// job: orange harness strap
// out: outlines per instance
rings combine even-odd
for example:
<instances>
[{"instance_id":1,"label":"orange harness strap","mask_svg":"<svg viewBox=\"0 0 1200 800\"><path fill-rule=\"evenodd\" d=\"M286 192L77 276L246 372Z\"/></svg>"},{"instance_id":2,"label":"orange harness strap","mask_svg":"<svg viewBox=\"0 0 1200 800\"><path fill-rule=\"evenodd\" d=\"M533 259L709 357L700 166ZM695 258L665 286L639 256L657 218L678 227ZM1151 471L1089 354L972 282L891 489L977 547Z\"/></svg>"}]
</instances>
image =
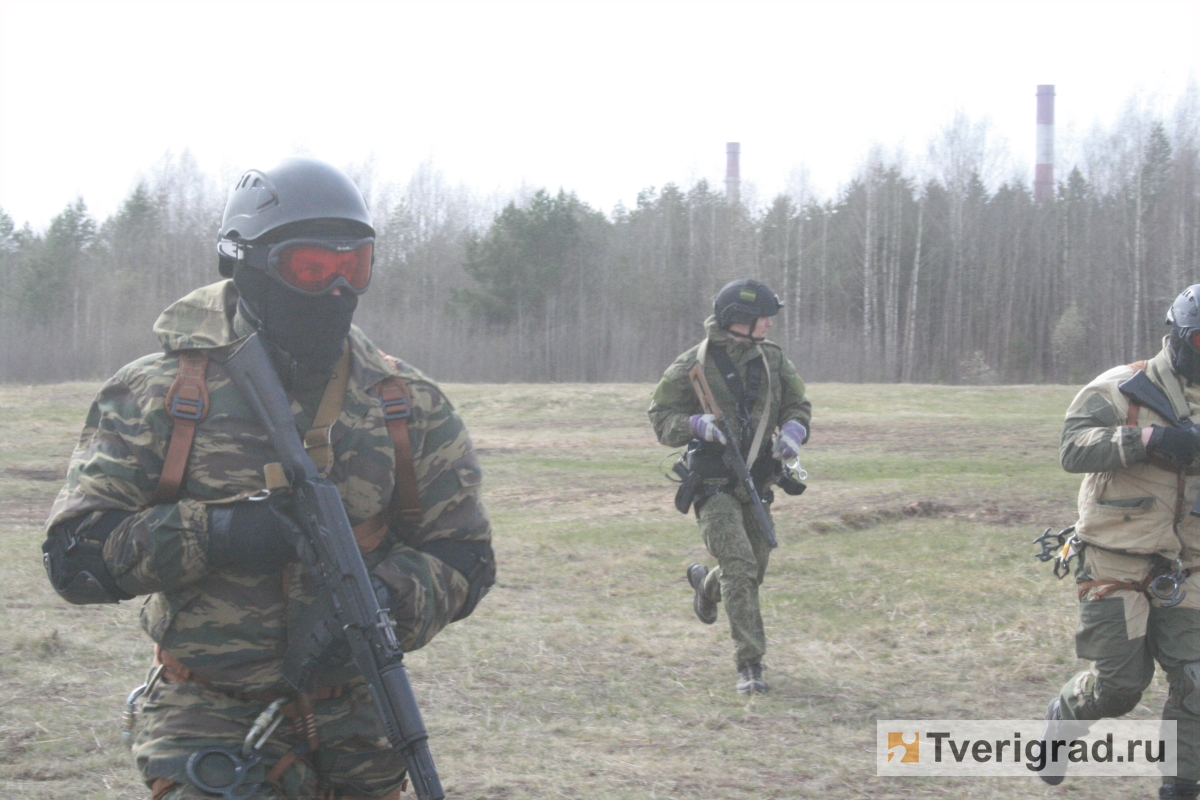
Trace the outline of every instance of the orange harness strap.
<instances>
[{"instance_id":1,"label":"orange harness strap","mask_svg":"<svg viewBox=\"0 0 1200 800\"><path fill-rule=\"evenodd\" d=\"M398 376L391 376L378 383L378 392L382 401L385 420L395 449L395 467L394 490L388 513L391 517L412 525L419 525L424 517L416 474L411 442L408 431L408 420L411 414L411 399L407 384ZM391 363L398 368L396 359L386 356Z\"/></svg>"},{"instance_id":2,"label":"orange harness strap","mask_svg":"<svg viewBox=\"0 0 1200 800\"><path fill-rule=\"evenodd\" d=\"M393 443L395 464L393 493L386 509L353 527L355 537L361 551L365 553L373 551L382 543L391 523L399 522L411 525L420 525L424 515L415 468L411 441L408 430L408 421L411 414L411 396L406 383L398 376L389 376L376 384L376 391L381 400L386 425ZM398 368L397 359L385 355L388 361Z\"/></svg>"},{"instance_id":3,"label":"orange harness strap","mask_svg":"<svg viewBox=\"0 0 1200 800\"><path fill-rule=\"evenodd\" d=\"M1157 571L1153 571L1140 581L1132 582L1126 582L1108 579L1083 582L1078 584L1078 597L1081 602L1091 589L1101 587L1095 594L1094 600L1102 599L1111 593L1118 590L1129 590L1145 594L1149 599L1154 600L1148 589L1155 579L1171 572L1168 567ZM1192 568L1183 569L1183 574L1185 579L1196 571Z\"/></svg>"},{"instance_id":4,"label":"orange harness strap","mask_svg":"<svg viewBox=\"0 0 1200 800\"><path fill-rule=\"evenodd\" d=\"M179 353L179 371L165 398L166 411L173 421L173 428L168 445L162 472L151 503L155 505L176 502L183 482L188 458L192 445L196 427L207 415L209 408L209 399L205 377L209 359L207 354L201 351Z\"/></svg>"}]
</instances>

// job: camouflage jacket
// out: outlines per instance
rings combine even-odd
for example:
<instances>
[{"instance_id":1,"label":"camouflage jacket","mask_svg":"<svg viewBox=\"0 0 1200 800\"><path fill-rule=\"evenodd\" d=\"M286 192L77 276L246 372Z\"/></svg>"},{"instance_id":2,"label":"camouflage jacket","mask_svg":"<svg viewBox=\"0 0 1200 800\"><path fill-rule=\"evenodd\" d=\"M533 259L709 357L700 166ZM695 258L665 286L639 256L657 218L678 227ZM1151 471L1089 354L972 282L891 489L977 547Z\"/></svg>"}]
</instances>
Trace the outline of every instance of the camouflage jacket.
<instances>
[{"instance_id":1,"label":"camouflage jacket","mask_svg":"<svg viewBox=\"0 0 1200 800\"><path fill-rule=\"evenodd\" d=\"M1188 514L1200 489L1200 477L1183 475L1159 458L1151 459L1142 443L1141 428L1168 424L1151 410L1138 406L1133 424L1129 425L1129 400L1117 387L1136 373L1134 366L1123 365L1101 374L1078 393L1067 411L1060 444L1060 462L1066 471L1085 474L1079 491L1077 533L1081 540L1100 547L1137 554L1159 554L1172 559L1182 554L1186 564L1200 563L1200 520ZM1200 415L1200 387L1189 385L1173 372L1166 340L1161 352L1145 364L1145 372L1152 382L1164 390L1180 416Z\"/></svg>"},{"instance_id":2,"label":"camouflage jacket","mask_svg":"<svg viewBox=\"0 0 1200 800\"><path fill-rule=\"evenodd\" d=\"M699 344L680 355L668 368L654 391L648 413L659 441L664 445L678 447L686 445L693 437L689 422L690 416L703 412L689 380L688 372L697 359ZM766 340L761 345L770 379L770 392L758 398L751 412L751 427L757 427L763 414L767 414L767 435L771 434L784 422L795 420L808 427L811 416L811 404L806 396L804 383L789 360L777 344ZM725 349L744 382L746 364L758 358L758 349L750 342L736 338L718 326L715 317L709 317L705 323L709 347L720 346ZM710 355L705 360L705 375L716 402L727 416L735 436L741 436L740 421L734 412L736 400ZM771 444L767 437L760 451L769 451Z\"/></svg>"},{"instance_id":3,"label":"camouflage jacket","mask_svg":"<svg viewBox=\"0 0 1200 800\"><path fill-rule=\"evenodd\" d=\"M105 564L123 592L147 596L140 616L147 634L183 664L215 684L250 692L281 689L278 672L289 629L316 594L313 576L298 562L277 575L254 575L233 567L210 569L207 559L210 503L264 487L263 464L276 460L266 435L216 359L209 361L207 378L210 406L206 417L197 427L179 502L151 506L173 425L163 401L178 371L180 350L209 350L219 355L252 331L235 311L238 296L231 280L198 289L166 309L154 326L166 353L146 356L124 367L102 386L92 405L70 463L67 480L51 510L46 529L68 518L116 509L136 512L111 533L103 549ZM409 530L388 530L381 545L364 555L368 568L391 588L395 604L413 610L409 617L397 615L398 633L406 651L420 647L450 619L466 598L467 584L463 576L433 556L414 549L434 539L490 540L490 524L480 497L481 469L464 424L436 384L421 372L400 362L399 373L410 388L412 407L409 428L423 512L423 522ZM340 491L351 525L357 525L387 507L394 484L394 448L374 386L397 370L355 326L349 335L352 364L350 382L331 436L335 457L329 477ZM299 430L306 430L316 409L292 400ZM351 679L357 672L348 661L333 671L334 683Z\"/></svg>"}]
</instances>

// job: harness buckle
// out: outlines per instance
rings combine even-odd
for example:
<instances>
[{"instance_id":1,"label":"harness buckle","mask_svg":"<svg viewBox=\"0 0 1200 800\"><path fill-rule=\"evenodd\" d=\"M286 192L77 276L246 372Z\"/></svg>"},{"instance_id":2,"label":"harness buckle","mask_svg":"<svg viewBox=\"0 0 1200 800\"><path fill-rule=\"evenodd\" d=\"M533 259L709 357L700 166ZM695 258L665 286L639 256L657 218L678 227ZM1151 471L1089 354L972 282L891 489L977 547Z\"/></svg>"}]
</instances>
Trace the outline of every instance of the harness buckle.
<instances>
[{"instance_id":1,"label":"harness buckle","mask_svg":"<svg viewBox=\"0 0 1200 800\"><path fill-rule=\"evenodd\" d=\"M172 399L171 407L169 412L172 417L196 421L200 420L204 410L204 402L203 398L191 399L182 397L178 392Z\"/></svg>"},{"instance_id":2,"label":"harness buckle","mask_svg":"<svg viewBox=\"0 0 1200 800\"><path fill-rule=\"evenodd\" d=\"M332 446L332 435L333 425L326 427L309 429L304 435L303 447L307 451L320 447Z\"/></svg>"},{"instance_id":3,"label":"harness buckle","mask_svg":"<svg viewBox=\"0 0 1200 800\"><path fill-rule=\"evenodd\" d=\"M411 410L408 399L404 397L392 399L383 399L382 404L384 419L390 421L408 418L411 414Z\"/></svg>"}]
</instances>

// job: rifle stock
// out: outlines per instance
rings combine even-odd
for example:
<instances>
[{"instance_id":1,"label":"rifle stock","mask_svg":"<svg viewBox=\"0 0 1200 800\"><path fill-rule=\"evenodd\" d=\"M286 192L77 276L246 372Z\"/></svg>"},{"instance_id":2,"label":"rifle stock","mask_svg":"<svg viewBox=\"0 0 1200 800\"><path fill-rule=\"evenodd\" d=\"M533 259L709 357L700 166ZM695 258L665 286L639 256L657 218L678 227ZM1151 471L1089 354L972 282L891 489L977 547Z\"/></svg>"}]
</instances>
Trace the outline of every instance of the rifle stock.
<instances>
[{"instance_id":1,"label":"rifle stock","mask_svg":"<svg viewBox=\"0 0 1200 800\"><path fill-rule=\"evenodd\" d=\"M445 796L428 745L428 735L403 662L403 655L387 608L381 610L336 486L320 473L302 445L286 394L258 334L252 334L224 364L228 374L261 423L289 475L298 524L305 533L299 555L321 580L322 592L285 657L282 674L297 691L307 691L323 655L338 636L346 637L354 662L363 675L391 746L404 755L409 777L420 800L440 800Z\"/></svg>"},{"instance_id":2,"label":"rifle stock","mask_svg":"<svg viewBox=\"0 0 1200 800\"><path fill-rule=\"evenodd\" d=\"M774 530L735 437L726 417L713 396L705 375L703 365L697 361L689 370L689 379L704 413L713 415L715 423L725 439L723 460L746 490L751 500L751 508L757 524L766 537L770 548L778 547Z\"/></svg>"}]
</instances>

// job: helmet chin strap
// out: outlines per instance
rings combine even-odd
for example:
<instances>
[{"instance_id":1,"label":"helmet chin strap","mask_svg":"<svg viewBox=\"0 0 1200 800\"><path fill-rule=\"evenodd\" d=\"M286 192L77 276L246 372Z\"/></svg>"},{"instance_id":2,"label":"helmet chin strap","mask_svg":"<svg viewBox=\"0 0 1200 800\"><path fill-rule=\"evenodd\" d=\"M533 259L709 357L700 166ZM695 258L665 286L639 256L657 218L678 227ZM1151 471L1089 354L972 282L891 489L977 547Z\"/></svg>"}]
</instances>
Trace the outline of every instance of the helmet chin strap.
<instances>
[{"instance_id":1,"label":"helmet chin strap","mask_svg":"<svg viewBox=\"0 0 1200 800\"><path fill-rule=\"evenodd\" d=\"M760 318L756 318L752 323L732 323L724 329L735 338L758 345L766 341L766 337L755 337L753 334L758 324ZM733 324L745 325L747 329L746 334L733 329Z\"/></svg>"}]
</instances>

